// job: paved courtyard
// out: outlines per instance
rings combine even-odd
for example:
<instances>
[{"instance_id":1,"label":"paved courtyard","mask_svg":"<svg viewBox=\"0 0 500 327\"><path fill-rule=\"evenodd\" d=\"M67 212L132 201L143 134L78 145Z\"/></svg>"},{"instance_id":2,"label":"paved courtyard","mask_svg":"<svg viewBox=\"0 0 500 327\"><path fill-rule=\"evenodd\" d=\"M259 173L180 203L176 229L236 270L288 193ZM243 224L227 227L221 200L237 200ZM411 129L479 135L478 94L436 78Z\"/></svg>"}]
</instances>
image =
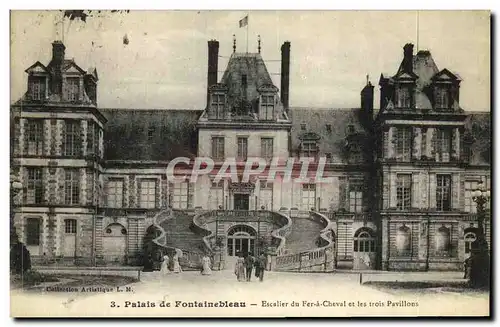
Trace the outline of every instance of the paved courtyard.
<instances>
[{"instance_id":1,"label":"paved courtyard","mask_svg":"<svg viewBox=\"0 0 500 327\"><path fill-rule=\"evenodd\" d=\"M79 291L68 292L48 292L36 294L29 294L25 292L12 292L13 303L19 303L40 315L95 316L153 316L157 317L192 316L196 317L223 316L314 316L421 315L488 315L489 296L485 293L466 293L440 292L436 293L386 292L359 283L359 274L353 273L324 274L320 273L290 273L266 272L265 280L260 282L254 278L251 282L238 282L231 270L213 272L211 276L203 276L198 272L188 272L163 276L160 272L142 273L140 282L108 292L83 293ZM393 273L363 274L363 280L459 280L462 275L458 272L432 273Z\"/></svg>"}]
</instances>

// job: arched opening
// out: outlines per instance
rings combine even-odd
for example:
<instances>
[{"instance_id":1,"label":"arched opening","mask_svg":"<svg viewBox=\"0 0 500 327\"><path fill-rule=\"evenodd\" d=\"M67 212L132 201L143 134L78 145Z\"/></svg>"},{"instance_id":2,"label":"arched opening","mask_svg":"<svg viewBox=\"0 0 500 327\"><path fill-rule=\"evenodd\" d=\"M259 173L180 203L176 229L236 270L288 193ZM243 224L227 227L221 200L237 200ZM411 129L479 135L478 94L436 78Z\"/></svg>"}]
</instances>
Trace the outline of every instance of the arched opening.
<instances>
[{"instance_id":1,"label":"arched opening","mask_svg":"<svg viewBox=\"0 0 500 327\"><path fill-rule=\"evenodd\" d=\"M362 227L355 232L354 237L354 256L353 269L373 269L375 265L376 253L376 239L375 234L373 230L367 227Z\"/></svg>"},{"instance_id":2,"label":"arched opening","mask_svg":"<svg viewBox=\"0 0 500 327\"><path fill-rule=\"evenodd\" d=\"M231 257L237 256L239 254L250 254L255 255L257 233L252 227L244 225L236 225L228 230L227 243L227 255Z\"/></svg>"},{"instance_id":3,"label":"arched opening","mask_svg":"<svg viewBox=\"0 0 500 327\"><path fill-rule=\"evenodd\" d=\"M161 247L155 243L153 241L161 235L161 230L157 227L151 224L147 229L145 234L143 238L143 245L142 262L144 265L144 260L146 260L150 255L155 262L159 262L161 254Z\"/></svg>"},{"instance_id":4,"label":"arched opening","mask_svg":"<svg viewBox=\"0 0 500 327\"><path fill-rule=\"evenodd\" d=\"M127 232L126 228L122 225L118 223L110 223L104 230L102 242L103 248L103 254L105 261L111 263L122 264L126 263L127 245Z\"/></svg>"},{"instance_id":5,"label":"arched opening","mask_svg":"<svg viewBox=\"0 0 500 327\"><path fill-rule=\"evenodd\" d=\"M464 230L464 250L465 258L466 258L470 257L472 250L472 244L477 238L477 229L475 228L468 228Z\"/></svg>"},{"instance_id":6,"label":"arched opening","mask_svg":"<svg viewBox=\"0 0 500 327\"><path fill-rule=\"evenodd\" d=\"M397 255L400 256L410 256L411 254L411 229L403 224L396 232L396 244Z\"/></svg>"}]
</instances>

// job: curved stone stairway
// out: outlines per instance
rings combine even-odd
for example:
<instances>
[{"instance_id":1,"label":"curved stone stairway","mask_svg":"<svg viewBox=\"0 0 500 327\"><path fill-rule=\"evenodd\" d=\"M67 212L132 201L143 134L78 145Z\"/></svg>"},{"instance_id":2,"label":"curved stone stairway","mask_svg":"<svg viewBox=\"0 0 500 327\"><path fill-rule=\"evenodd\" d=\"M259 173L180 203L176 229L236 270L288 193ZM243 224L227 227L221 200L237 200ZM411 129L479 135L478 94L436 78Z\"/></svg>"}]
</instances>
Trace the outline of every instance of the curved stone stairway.
<instances>
[{"instance_id":1,"label":"curved stone stairway","mask_svg":"<svg viewBox=\"0 0 500 327\"><path fill-rule=\"evenodd\" d=\"M292 219L291 233L286 237L285 249L285 253L291 254L311 250L318 247L317 243L316 243L320 235L320 231L325 227L319 223L309 218L300 218L296 217Z\"/></svg>"}]
</instances>

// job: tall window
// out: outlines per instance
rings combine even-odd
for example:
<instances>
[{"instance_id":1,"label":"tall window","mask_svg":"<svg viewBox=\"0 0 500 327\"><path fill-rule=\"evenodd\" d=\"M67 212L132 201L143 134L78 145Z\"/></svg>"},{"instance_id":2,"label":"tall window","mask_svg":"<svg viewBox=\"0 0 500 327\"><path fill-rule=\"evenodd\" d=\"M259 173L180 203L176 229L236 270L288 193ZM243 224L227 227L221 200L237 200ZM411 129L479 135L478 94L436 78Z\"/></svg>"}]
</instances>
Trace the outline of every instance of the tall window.
<instances>
[{"instance_id":1,"label":"tall window","mask_svg":"<svg viewBox=\"0 0 500 327\"><path fill-rule=\"evenodd\" d=\"M375 244L375 239L373 231L367 228L362 228L356 232L354 236L354 246L353 248L354 252L374 252L376 251Z\"/></svg>"},{"instance_id":2,"label":"tall window","mask_svg":"<svg viewBox=\"0 0 500 327\"><path fill-rule=\"evenodd\" d=\"M441 227L437 229L435 239L435 245L436 255L443 256L448 256L451 252L451 236L450 229L444 226L441 226Z\"/></svg>"},{"instance_id":3,"label":"tall window","mask_svg":"<svg viewBox=\"0 0 500 327\"><path fill-rule=\"evenodd\" d=\"M78 169L66 169L65 174L65 204L70 205L75 205L79 203L80 191L80 175Z\"/></svg>"},{"instance_id":4,"label":"tall window","mask_svg":"<svg viewBox=\"0 0 500 327\"><path fill-rule=\"evenodd\" d=\"M306 211L308 211L312 209L310 208L316 208L316 189L315 184L303 184L302 187L302 206L301 210Z\"/></svg>"},{"instance_id":5,"label":"tall window","mask_svg":"<svg viewBox=\"0 0 500 327\"><path fill-rule=\"evenodd\" d=\"M225 154L224 153L224 145L225 147L224 137L213 137L212 140L212 158L215 159L224 159Z\"/></svg>"},{"instance_id":6,"label":"tall window","mask_svg":"<svg viewBox=\"0 0 500 327\"><path fill-rule=\"evenodd\" d=\"M260 119L265 120L272 120L274 119L273 115L274 107L274 95L262 95L261 97L262 101L260 107Z\"/></svg>"},{"instance_id":7,"label":"tall window","mask_svg":"<svg viewBox=\"0 0 500 327\"><path fill-rule=\"evenodd\" d=\"M43 155L43 120L39 119L27 120L27 151L28 155Z\"/></svg>"},{"instance_id":8,"label":"tall window","mask_svg":"<svg viewBox=\"0 0 500 327\"><path fill-rule=\"evenodd\" d=\"M436 142L436 161L444 162L448 162L450 160L451 144L451 130L449 129L437 129Z\"/></svg>"},{"instance_id":9,"label":"tall window","mask_svg":"<svg viewBox=\"0 0 500 327\"><path fill-rule=\"evenodd\" d=\"M32 76L31 78L30 76L29 89L29 93L32 101L33 100L41 100L45 99L46 89L46 77L36 76Z\"/></svg>"},{"instance_id":10,"label":"tall window","mask_svg":"<svg viewBox=\"0 0 500 327\"><path fill-rule=\"evenodd\" d=\"M210 117L213 119L224 119L224 117L225 95L221 94L212 94L211 99L211 113Z\"/></svg>"},{"instance_id":11,"label":"tall window","mask_svg":"<svg viewBox=\"0 0 500 327\"><path fill-rule=\"evenodd\" d=\"M363 195L362 191L356 190L351 190L349 193L349 211L359 213L363 211L363 207L362 200Z\"/></svg>"},{"instance_id":12,"label":"tall window","mask_svg":"<svg viewBox=\"0 0 500 327\"><path fill-rule=\"evenodd\" d=\"M473 232L468 232L464 234L465 252L467 254L471 253L472 248L472 244L476 239L476 234Z\"/></svg>"},{"instance_id":13,"label":"tall window","mask_svg":"<svg viewBox=\"0 0 500 327\"><path fill-rule=\"evenodd\" d=\"M140 199L139 197L140 208L155 208L156 206L156 186L157 180L155 179L142 179L139 186L140 188Z\"/></svg>"},{"instance_id":14,"label":"tall window","mask_svg":"<svg viewBox=\"0 0 500 327\"><path fill-rule=\"evenodd\" d=\"M39 218L27 218L26 233L26 245L31 246L36 246L40 245L41 223L41 219Z\"/></svg>"},{"instance_id":15,"label":"tall window","mask_svg":"<svg viewBox=\"0 0 500 327\"><path fill-rule=\"evenodd\" d=\"M437 175L436 201L438 211L449 211L451 208L451 200L450 196L451 190L451 175Z\"/></svg>"},{"instance_id":16,"label":"tall window","mask_svg":"<svg viewBox=\"0 0 500 327\"><path fill-rule=\"evenodd\" d=\"M79 100L80 90L80 79L76 77L66 78L67 86L67 100L70 101L77 101Z\"/></svg>"},{"instance_id":17,"label":"tall window","mask_svg":"<svg viewBox=\"0 0 500 327\"><path fill-rule=\"evenodd\" d=\"M245 137L238 137L237 140L237 155L238 159L246 160L247 159L248 145L248 139Z\"/></svg>"},{"instance_id":18,"label":"tall window","mask_svg":"<svg viewBox=\"0 0 500 327\"><path fill-rule=\"evenodd\" d=\"M222 181L217 182L219 183L212 182L211 191L210 189L209 197L211 205L210 204L211 209L216 210L221 209L219 208L224 208L224 188L223 190L224 182ZM180 189L177 193L181 193ZM175 190L174 192L174 200L175 198ZM177 200L177 204L181 201Z\"/></svg>"},{"instance_id":19,"label":"tall window","mask_svg":"<svg viewBox=\"0 0 500 327\"><path fill-rule=\"evenodd\" d=\"M76 219L66 219L65 222L65 233L68 234L76 234L77 230L77 223Z\"/></svg>"},{"instance_id":20,"label":"tall window","mask_svg":"<svg viewBox=\"0 0 500 327\"><path fill-rule=\"evenodd\" d=\"M263 181L260 182L259 201L259 208L257 209L261 209L262 206L263 208L268 210L272 210L273 206L273 184L269 182Z\"/></svg>"},{"instance_id":21,"label":"tall window","mask_svg":"<svg viewBox=\"0 0 500 327\"><path fill-rule=\"evenodd\" d=\"M318 150L317 146L316 141L303 141L302 144L302 157L310 157L315 158L317 155Z\"/></svg>"},{"instance_id":22,"label":"tall window","mask_svg":"<svg viewBox=\"0 0 500 327\"><path fill-rule=\"evenodd\" d=\"M410 88L408 87L403 86L398 89L398 98L397 96L398 103L397 107L407 109L411 107L411 99Z\"/></svg>"},{"instance_id":23,"label":"tall window","mask_svg":"<svg viewBox=\"0 0 500 327\"><path fill-rule=\"evenodd\" d=\"M78 156L80 151L80 121L73 121L69 120L65 122L64 141L64 155L69 156Z\"/></svg>"},{"instance_id":24,"label":"tall window","mask_svg":"<svg viewBox=\"0 0 500 327\"><path fill-rule=\"evenodd\" d=\"M449 101L449 94L448 90L444 87L439 87L436 91L436 109L441 110L445 110L450 108Z\"/></svg>"},{"instance_id":25,"label":"tall window","mask_svg":"<svg viewBox=\"0 0 500 327\"><path fill-rule=\"evenodd\" d=\"M412 174L398 174L396 183L397 201L397 210L406 210L410 209L411 205L411 184Z\"/></svg>"},{"instance_id":26,"label":"tall window","mask_svg":"<svg viewBox=\"0 0 500 327\"><path fill-rule=\"evenodd\" d=\"M123 180L121 179L110 179L107 184L107 206L111 208L122 208L123 206Z\"/></svg>"},{"instance_id":27,"label":"tall window","mask_svg":"<svg viewBox=\"0 0 500 327\"><path fill-rule=\"evenodd\" d=\"M397 154L397 158L404 161L408 161L411 159L412 141L412 134L411 127L398 127L396 135L397 137L397 144L396 148Z\"/></svg>"},{"instance_id":28,"label":"tall window","mask_svg":"<svg viewBox=\"0 0 500 327\"><path fill-rule=\"evenodd\" d=\"M464 209L466 212L475 213L477 212L477 206L475 202L473 201L472 196L472 192L478 188L479 182L477 181L465 181L465 188L464 201L465 207Z\"/></svg>"},{"instance_id":29,"label":"tall window","mask_svg":"<svg viewBox=\"0 0 500 327\"><path fill-rule=\"evenodd\" d=\"M38 204L43 203L44 191L44 187L42 177L42 168L36 167L27 167L28 176L27 185L26 204Z\"/></svg>"},{"instance_id":30,"label":"tall window","mask_svg":"<svg viewBox=\"0 0 500 327\"><path fill-rule=\"evenodd\" d=\"M411 238L411 230L408 226L403 225L396 231L395 242L397 254L400 256L410 256L412 251Z\"/></svg>"},{"instance_id":31,"label":"tall window","mask_svg":"<svg viewBox=\"0 0 500 327\"><path fill-rule=\"evenodd\" d=\"M271 160L273 157L273 138L261 138L261 157L267 160Z\"/></svg>"},{"instance_id":32,"label":"tall window","mask_svg":"<svg viewBox=\"0 0 500 327\"><path fill-rule=\"evenodd\" d=\"M183 183L174 183L173 188L173 193L172 204L173 208L178 209L187 209L191 208L192 200L192 196L191 194L192 190L190 190L190 183L186 182L181 182Z\"/></svg>"}]
</instances>

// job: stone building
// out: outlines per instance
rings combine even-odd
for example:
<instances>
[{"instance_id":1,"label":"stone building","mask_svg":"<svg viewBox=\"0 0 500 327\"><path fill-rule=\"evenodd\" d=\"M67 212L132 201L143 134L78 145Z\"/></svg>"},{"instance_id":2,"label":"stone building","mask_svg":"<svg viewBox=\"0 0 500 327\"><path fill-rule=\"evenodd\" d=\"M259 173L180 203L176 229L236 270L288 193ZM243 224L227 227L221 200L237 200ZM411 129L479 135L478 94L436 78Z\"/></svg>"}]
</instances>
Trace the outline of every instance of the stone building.
<instances>
[{"instance_id":1,"label":"stone building","mask_svg":"<svg viewBox=\"0 0 500 327\"><path fill-rule=\"evenodd\" d=\"M28 77L27 93L11 107L13 174L22 181L24 189L15 201L15 225L36 262L66 264L101 265L109 264L138 265L152 246L168 252L181 248L184 254L181 264L186 268L196 268L203 253L211 253L218 268L223 269L240 253L266 251L272 270L299 271L345 269L459 269L470 249L477 224L471 192L481 180L490 186L490 113L468 113L459 106L460 76L446 69L439 70L428 51L420 51L414 56L412 44L405 45L403 60L395 75L382 74L380 79L381 97L380 110L374 110L374 88L368 80L362 91L360 108L293 108L289 104L290 41L282 43L281 88L273 84L259 48L257 53L238 53L235 46L224 73L218 76L219 41L211 40L208 44L207 101L204 110L142 110L97 108L97 70L86 71L64 56L65 45L57 41L53 43L53 58L47 66L37 62L26 70ZM265 168L245 181L243 171L250 158L263 158ZM195 179L189 177L201 157L211 158L214 164L211 170ZM217 174L229 158L233 158L237 177L217 179ZM179 158L188 158L175 166L174 179L166 173L168 165ZM299 179L305 160L310 164L304 175L310 180ZM279 168L273 180L267 180L268 173ZM287 166L293 178L287 181ZM322 171L322 179L317 179L318 169Z\"/></svg>"}]
</instances>

